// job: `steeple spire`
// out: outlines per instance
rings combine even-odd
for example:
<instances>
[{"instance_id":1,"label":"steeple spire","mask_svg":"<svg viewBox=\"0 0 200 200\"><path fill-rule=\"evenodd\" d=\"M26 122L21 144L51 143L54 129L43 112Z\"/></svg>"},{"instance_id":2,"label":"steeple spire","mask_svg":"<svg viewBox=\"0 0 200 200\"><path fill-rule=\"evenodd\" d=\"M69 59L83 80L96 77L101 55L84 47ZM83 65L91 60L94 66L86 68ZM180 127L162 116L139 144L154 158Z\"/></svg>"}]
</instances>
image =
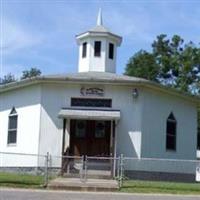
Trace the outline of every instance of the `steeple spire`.
<instances>
[{"instance_id":1,"label":"steeple spire","mask_svg":"<svg viewBox=\"0 0 200 200\"><path fill-rule=\"evenodd\" d=\"M97 26L102 26L103 25L102 14L102 9L100 7L99 10L97 20Z\"/></svg>"}]
</instances>

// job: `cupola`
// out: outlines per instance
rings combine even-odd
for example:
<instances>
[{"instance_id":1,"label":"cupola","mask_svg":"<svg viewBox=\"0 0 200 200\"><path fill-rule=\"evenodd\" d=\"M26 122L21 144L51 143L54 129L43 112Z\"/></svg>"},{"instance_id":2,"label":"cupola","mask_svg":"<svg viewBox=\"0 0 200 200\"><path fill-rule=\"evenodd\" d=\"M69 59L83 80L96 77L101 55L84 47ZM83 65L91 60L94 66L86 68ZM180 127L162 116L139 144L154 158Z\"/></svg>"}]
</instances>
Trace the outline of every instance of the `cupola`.
<instances>
[{"instance_id":1,"label":"cupola","mask_svg":"<svg viewBox=\"0 0 200 200\"><path fill-rule=\"evenodd\" d=\"M78 72L88 72L92 71L101 72L107 72L116 73L116 63L117 51L117 47L121 45L122 37L119 36L111 32L105 27L103 25L102 14L101 9L100 9L98 14L96 26L93 28L87 31L76 36L76 39L79 46L79 57Z\"/></svg>"}]
</instances>

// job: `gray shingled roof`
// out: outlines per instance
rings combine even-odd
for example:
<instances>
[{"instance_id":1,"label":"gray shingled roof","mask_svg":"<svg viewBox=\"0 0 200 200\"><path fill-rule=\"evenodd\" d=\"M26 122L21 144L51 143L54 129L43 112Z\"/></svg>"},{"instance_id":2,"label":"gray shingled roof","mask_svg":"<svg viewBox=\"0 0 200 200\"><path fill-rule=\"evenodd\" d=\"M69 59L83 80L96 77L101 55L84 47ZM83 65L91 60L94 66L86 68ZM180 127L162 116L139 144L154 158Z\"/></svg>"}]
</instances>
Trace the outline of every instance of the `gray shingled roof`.
<instances>
[{"instance_id":1,"label":"gray shingled roof","mask_svg":"<svg viewBox=\"0 0 200 200\"><path fill-rule=\"evenodd\" d=\"M114 73L102 72L78 72L80 73L63 74L55 75L51 75L43 76L48 79L48 78L53 79L60 79L77 80L86 80L91 81L89 80L100 81L111 81L115 82L122 81L134 82L138 82L142 81L143 82L149 82L148 80L140 78L123 75L119 75Z\"/></svg>"},{"instance_id":2,"label":"gray shingled roof","mask_svg":"<svg viewBox=\"0 0 200 200\"><path fill-rule=\"evenodd\" d=\"M110 32L111 32L109 29L101 25L101 26L98 25L90 29L89 30L89 31L94 32L107 32L105 33Z\"/></svg>"}]
</instances>

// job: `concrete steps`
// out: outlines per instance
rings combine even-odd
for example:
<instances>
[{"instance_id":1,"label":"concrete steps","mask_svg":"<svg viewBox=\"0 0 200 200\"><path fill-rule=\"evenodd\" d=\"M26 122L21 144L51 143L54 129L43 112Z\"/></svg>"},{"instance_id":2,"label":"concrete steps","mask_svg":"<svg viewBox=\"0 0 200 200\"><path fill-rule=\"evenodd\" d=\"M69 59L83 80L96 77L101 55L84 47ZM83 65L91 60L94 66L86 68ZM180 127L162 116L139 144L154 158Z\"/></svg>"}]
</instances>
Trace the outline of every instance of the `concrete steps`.
<instances>
[{"instance_id":1,"label":"concrete steps","mask_svg":"<svg viewBox=\"0 0 200 200\"><path fill-rule=\"evenodd\" d=\"M109 176L105 175L100 175L92 174L88 174L87 177L89 179L99 179L110 180L111 178L110 174ZM66 178L80 178L80 175L78 174L65 174L61 177Z\"/></svg>"},{"instance_id":2,"label":"concrete steps","mask_svg":"<svg viewBox=\"0 0 200 200\"><path fill-rule=\"evenodd\" d=\"M92 179L112 179L111 171L107 170L87 170L87 178ZM79 172L77 173L73 173L73 172L71 173L64 173L63 176L65 178L80 178L80 176ZM84 175L84 172L83 173Z\"/></svg>"},{"instance_id":3,"label":"concrete steps","mask_svg":"<svg viewBox=\"0 0 200 200\"><path fill-rule=\"evenodd\" d=\"M115 180L101 179L87 179L87 181L85 182L80 180L80 178L57 178L49 182L48 187L49 189L62 190L67 190L86 191L107 191L111 192L112 191L116 191L119 189L118 184L119 183Z\"/></svg>"}]
</instances>

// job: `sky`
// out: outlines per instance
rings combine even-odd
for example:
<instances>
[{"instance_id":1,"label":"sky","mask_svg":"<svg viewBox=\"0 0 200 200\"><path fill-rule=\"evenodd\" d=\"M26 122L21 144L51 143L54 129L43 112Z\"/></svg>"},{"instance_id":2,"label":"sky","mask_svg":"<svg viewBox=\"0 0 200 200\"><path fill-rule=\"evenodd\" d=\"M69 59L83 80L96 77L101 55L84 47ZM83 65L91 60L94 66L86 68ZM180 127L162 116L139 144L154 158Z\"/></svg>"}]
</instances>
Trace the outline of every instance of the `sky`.
<instances>
[{"instance_id":1,"label":"sky","mask_svg":"<svg viewBox=\"0 0 200 200\"><path fill-rule=\"evenodd\" d=\"M160 34L167 34L169 38L176 34L180 35L186 42L192 41L197 44L200 42L200 0L106 0L11 0L0 0L1 9L0 12L1 17L0 24L1 29L0 34L0 48L1 52L0 73L1 77L10 72L19 78L23 70L27 70L33 67L39 68L43 74L54 74L73 73L78 71L78 47L75 38L77 34L84 32L96 25L96 19L99 8L102 8L103 20L104 26L109 28L114 33L123 37L122 45L118 48L117 57L117 73L122 74L129 59L132 56L137 52L142 49L150 51L152 42L156 39L156 36Z\"/></svg>"}]
</instances>

